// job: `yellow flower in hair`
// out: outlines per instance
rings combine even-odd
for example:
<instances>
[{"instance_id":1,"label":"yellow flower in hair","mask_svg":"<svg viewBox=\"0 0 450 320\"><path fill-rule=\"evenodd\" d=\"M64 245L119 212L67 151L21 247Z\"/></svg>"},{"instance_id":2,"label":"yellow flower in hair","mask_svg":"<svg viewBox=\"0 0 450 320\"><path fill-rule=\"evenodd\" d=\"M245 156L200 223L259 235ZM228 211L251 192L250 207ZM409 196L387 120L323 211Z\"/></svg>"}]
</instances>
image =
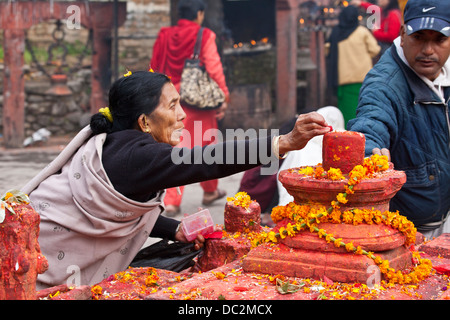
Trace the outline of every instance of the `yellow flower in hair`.
<instances>
[{"instance_id":1,"label":"yellow flower in hair","mask_svg":"<svg viewBox=\"0 0 450 320\"><path fill-rule=\"evenodd\" d=\"M154 71L151 67L149 70L149 72L154 73Z\"/></svg>"},{"instance_id":2,"label":"yellow flower in hair","mask_svg":"<svg viewBox=\"0 0 450 320\"><path fill-rule=\"evenodd\" d=\"M113 122L113 118L111 113L109 107L105 107L107 108L103 108L99 109L99 112L104 116L111 122Z\"/></svg>"},{"instance_id":3,"label":"yellow flower in hair","mask_svg":"<svg viewBox=\"0 0 450 320\"><path fill-rule=\"evenodd\" d=\"M132 74L131 70L130 72L129 70L127 73L122 76L127 77L132 75Z\"/></svg>"}]
</instances>

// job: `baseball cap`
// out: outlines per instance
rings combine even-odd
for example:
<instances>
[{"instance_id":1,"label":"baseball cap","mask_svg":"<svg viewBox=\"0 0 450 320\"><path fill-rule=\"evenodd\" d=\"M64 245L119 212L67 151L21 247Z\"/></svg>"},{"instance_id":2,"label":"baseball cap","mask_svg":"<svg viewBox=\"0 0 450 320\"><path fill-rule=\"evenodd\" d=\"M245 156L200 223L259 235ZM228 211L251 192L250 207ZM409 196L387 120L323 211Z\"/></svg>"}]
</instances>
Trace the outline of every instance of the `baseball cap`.
<instances>
[{"instance_id":1,"label":"baseball cap","mask_svg":"<svg viewBox=\"0 0 450 320\"><path fill-rule=\"evenodd\" d=\"M406 33L409 35L420 30L432 30L440 32L446 36L450 36L450 0L408 0L404 12L404 20L406 28Z\"/></svg>"}]
</instances>

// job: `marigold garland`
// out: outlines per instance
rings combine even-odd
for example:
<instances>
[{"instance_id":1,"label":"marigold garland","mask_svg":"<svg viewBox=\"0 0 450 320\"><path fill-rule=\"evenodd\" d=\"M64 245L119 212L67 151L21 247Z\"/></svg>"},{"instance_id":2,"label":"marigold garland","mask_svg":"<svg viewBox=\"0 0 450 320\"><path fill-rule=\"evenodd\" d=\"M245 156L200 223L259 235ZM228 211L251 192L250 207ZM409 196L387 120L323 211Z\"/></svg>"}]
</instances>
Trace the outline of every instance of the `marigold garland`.
<instances>
[{"instance_id":1,"label":"marigold garland","mask_svg":"<svg viewBox=\"0 0 450 320\"><path fill-rule=\"evenodd\" d=\"M369 158L365 158L363 165L357 165L348 175L348 182L344 193L339 193L328 209L321 205L299 205L293 202L286 205L273 208L271 216L275 223L287 218L293 222L279 228L278 233L271 231L251 235L252 247L267 242L276 243L279 238L283 239L287 236L295 236L299 231L308 229L318 234L319 238L324 238L327 243L332 243L337 247L343 247L349 252L361 255L365 255L373 260L390 283L406 284L419 282L427 277L432 271L431 261L427 259L422 259L417 251L413 251L413 259L417 262L410 273L406 274L389 267L389 262L363 249L359 246L355 246L352 242L344 243L341 238L337 238L333 235L318 227L318 224L326 222L331 223L343 223L357 225L361 223L372 224L382 224L393 227L405 235L405 246L415 243L416 229L413 223L397 212L362 209L354 209L341 212L339 209L341 204L347 203L347 196L354 193L353 189L361 180L370 178L376 173L386 171L389 167L387 156L374 155ZM300 174L314 177L318 179L327 178L333 180L345 179L339 169L330 168L327 172L319 165L314 168L310 167L305 167L299 170Z\"/></svg>"}]
</instances>

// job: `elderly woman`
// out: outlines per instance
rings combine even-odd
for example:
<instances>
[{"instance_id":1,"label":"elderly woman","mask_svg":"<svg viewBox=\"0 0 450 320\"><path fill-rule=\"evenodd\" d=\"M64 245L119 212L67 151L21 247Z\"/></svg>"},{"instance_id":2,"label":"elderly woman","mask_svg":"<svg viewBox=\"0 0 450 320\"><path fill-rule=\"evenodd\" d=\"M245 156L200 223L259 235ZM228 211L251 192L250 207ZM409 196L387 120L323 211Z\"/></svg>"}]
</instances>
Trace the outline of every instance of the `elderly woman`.
<instances>
[{"instance_id":1,"label":"elderly woman","mask_svg":"<svg viewBox=\"0 0 450 320\"><path fill-rule=\"evenodd\" d=\"M264 145L276 155L303 148L312 137L324 134L330 130L322 116L316 113L300 116L293 130L286 135L260 138L256 140L226 142L233 145L234 156L237 160L237 151L246 153L246 164L229 164L226 152L231 148L221 148L223 161L213 164L175 164L172 158L172 151L179 142L185 116L179 100L179 94L166 75L141 71L120 79L113 84L109 94L109 107L92 116L90 125L83 129L67 146L58 157L21 190L29 194L33 206L41 217L39 242L43 253L49 261L49 270L38 277L38 289L71 281L76 278L79 284L95 284L112 274L125 270L149 236L187 242L178 221L162 216L164 191L168 188L226 176L264 164L259 160L251 165L249 159L255 143L260 146ZM191 158L190 163L199 163L193 159L197 152L210 148L209 153L218 155L221 143L213 146L176 149L176 154L183 158ZM205 239L201 235L196 238L196 247L200 248Z\"/></svg>"}]
</instances>

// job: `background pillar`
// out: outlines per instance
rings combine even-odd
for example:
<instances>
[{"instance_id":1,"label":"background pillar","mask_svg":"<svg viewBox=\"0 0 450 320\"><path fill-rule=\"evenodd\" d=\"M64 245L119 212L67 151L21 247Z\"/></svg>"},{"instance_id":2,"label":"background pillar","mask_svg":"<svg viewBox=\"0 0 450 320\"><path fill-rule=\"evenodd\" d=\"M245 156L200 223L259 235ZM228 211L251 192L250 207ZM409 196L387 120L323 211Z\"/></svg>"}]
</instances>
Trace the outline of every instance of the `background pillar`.
<instances>
[{"instance_id":1,"label":"background pillar","mask_svg":"<svg viewBox=\"0 0 450 320\"><path fill-rule=\"evenodd\" d=\"M25 99L24 88L25 84L23 70L24 63L25 37L25 31L22 29L4 29L3 34L4 64L3 95L3 131L5 147L10 148L17 148L22 146L24 139L24 109Z\"/></svg>"}]
</instances>

